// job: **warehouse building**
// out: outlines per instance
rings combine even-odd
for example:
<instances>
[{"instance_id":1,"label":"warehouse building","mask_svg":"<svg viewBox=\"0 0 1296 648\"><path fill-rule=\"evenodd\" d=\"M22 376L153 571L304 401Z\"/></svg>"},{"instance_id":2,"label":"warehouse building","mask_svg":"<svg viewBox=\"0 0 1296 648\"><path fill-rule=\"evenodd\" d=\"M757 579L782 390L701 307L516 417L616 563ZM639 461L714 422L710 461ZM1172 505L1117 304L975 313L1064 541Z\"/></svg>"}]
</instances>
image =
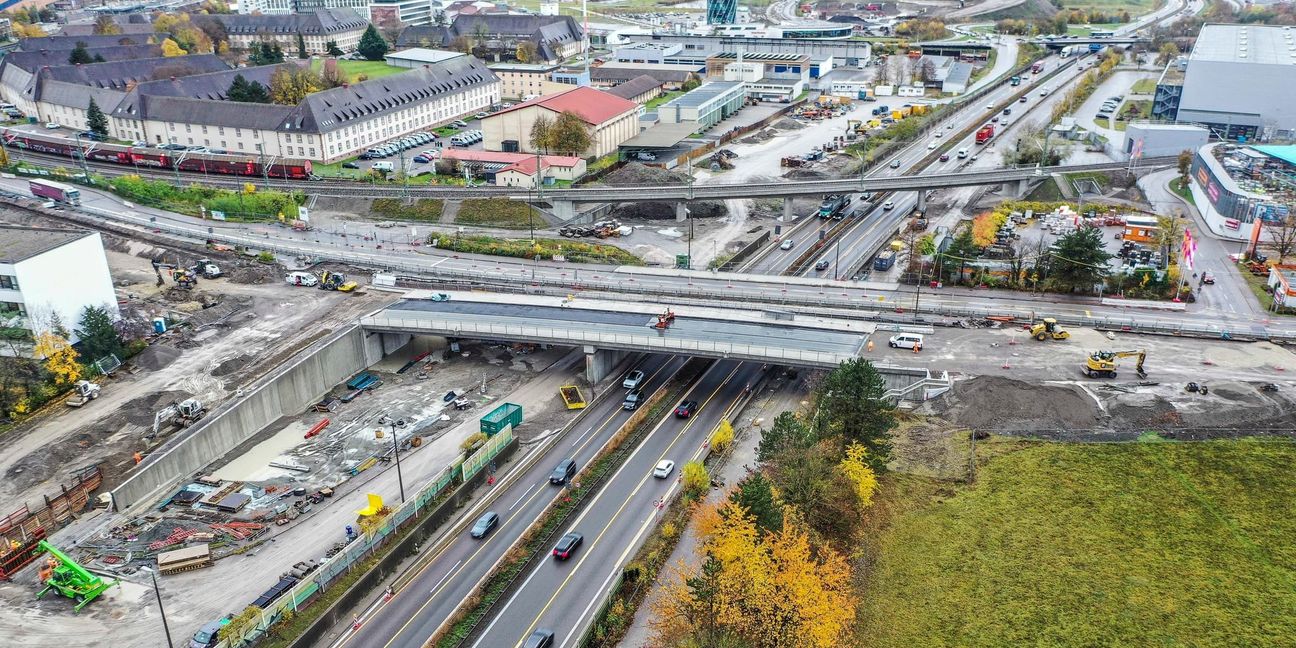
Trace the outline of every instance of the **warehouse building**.
<instances>
[{"instance_id":1,"label":"warehouse building","mask_svg":"<svg viewBox=\"0 0 1296 648\"><path fill-rule=\"evenodd\" d=\"M1296 102L1291 101L1291 89L1296 87L1296 31L1288 27L1236 24L1204 25L1191 53L1183 64L1182 85L1177 90L1171 87L1179 74L1162 75L1162 83L1167 88L1158 88L1153 104L1160 102L1159 115L1168 116L1167 104L1177 95L1175 120L1206 125L1216 137L1237 141L1287 139L1296 135Z\"/></svg>"},{"instance_id":2,"label":"warehouse building","mask_svg":"<svg viewBox=\"0 0 1296 648\"><path fill-rule=\"evenodd\" d=\"M616 151L619 145L639 133L639 105L633 102L597 89L582 86L560 93L537 98L497 112L481 120L481 126L484 136L484 149L498 151L532 153L536 152L529 139L534 125L541 118L553 120L566 111L573 113L585 121L593 142L589 149L580 153L583 158L601 157Z\"/></svg>"},{"instance_id":3,"label":"warehouse building","mask_svg":"<svg viewBox=\"0 0 1296 648\"><path fill-rule=\"evenodd\" d=\"M658 107L658 116L660 123L667 124L694 122L698 123L698 131L704 131L736 113L742 108L746 100L746 89L742 81L712 81Z\"/></svg>"}]
</instances>

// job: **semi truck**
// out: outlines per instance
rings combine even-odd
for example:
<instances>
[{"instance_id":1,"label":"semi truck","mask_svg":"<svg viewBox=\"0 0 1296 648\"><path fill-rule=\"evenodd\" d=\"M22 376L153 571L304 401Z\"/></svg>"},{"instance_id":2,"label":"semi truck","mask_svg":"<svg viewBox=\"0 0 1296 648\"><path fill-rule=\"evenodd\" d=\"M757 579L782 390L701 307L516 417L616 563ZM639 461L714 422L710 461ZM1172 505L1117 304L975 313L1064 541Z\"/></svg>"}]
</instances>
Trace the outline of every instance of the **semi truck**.
<instances>
[{"instance_id":1,"label":"semi truck","mask_svg":"<svg viewBox=\"0 0 1296 648\"><path fill-rule=\"evenodd\" d=\"M991 124L986 124L977 131L975 135L975 140L978 145L984 144L994 136L994 126Z\"/></svg>"},{"instance_id":2,"label":"semi truck","mask_svg":"<svg viewBox=\"0 0 1296 648\"><path fill-rule=\"evenodd\" d=\"M825 219L830 218L843 219L845 208L849 205L850 201L849 196L838 194L833 194L824 197L819 207L818 216Z\"/></svg>"},{"instance_id":3,"label":"semi truck","mask_svg":"<svg viewBox=\"0 0 1296 648\"><path fill-rule=\"evenodd\" d=\"M1044 63L1042 62L1035 62L1032 66L1031 70L1033 74L1038 74L1043 71L1044 67Z\"/></svg>"},{"instance_id":4,"label":"semi truck","mask_svg":"<svg viewBox=\"0 0 1296 648\"><path fill-rule=\"evenodd\" d=\"M31 179L29 183L29 189L33 196L75 206L79 206L81 202L79 190L73 187L64 184L46 180Z\"/></svg>"}]
</instances>

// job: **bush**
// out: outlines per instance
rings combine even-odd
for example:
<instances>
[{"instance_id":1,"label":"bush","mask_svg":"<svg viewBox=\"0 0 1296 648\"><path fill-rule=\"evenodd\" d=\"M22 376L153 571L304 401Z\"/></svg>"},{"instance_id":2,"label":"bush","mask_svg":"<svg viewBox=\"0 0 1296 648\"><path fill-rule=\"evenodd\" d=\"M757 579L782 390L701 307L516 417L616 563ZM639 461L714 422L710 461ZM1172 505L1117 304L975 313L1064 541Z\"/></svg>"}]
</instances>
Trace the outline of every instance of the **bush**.
<instances>
[{"instance_id":1,"label":"bush","mask_svg":"<svg viewBox=\"0 0 1296 648\"><path fill-rule=\"evenodd\" d=\"M296 192L290 193L275 191L246 191L240 192L191 184L180 189L165 181L145 179L134 174L115 178L109 183L100 181L95 184L107 184L113 192L131 201L190 215L199 215L203 210L223 212L228 220L263 220L295 216L297 206L304 203L304 195Z\"/></svg>"},{"instance_id":2,"label":"bush","mask_svg":"<svg viewBox=\"0 0 1296 648\"><path fill-rule=\"evenodd\" d=\"M531 259L538 254L545 259L561 253L568 261L576 263L608 263L628 265L642 265L642 261L629 252L614 246L587 243L562 239L537 239L533 242L527 239L504 239L486 236L442 236L434 235L429 237L428 242L442 249L460 252Z\"/></svg>"},{"instance_id":3,"label":"bush","mask_svg":"<svg viewBox=\"0 0 1296 648\"><path fill-rule=\"evenodd\" d=\"M689 461L682 469L682 485L684 496L696 499L704 496L710 487L710 478L704 465L699 461Z\"/></svg>"},{"instance_id":4,"label":"bush","mask_svg":"<svg viewBox=\"0 0 1296 648\"><path fill-rule=\"evenodd\" d=\"M722 420L717 428L712 435L711 440L711 445L714 451L719 452L725 451L732 443L734 439L734 431L731 423L727 420Z\"/></svg>"},{"instance_id":5,"label":"bush","mask_svg":"<svg viewBox=\"0 0 1296 648\"><path fill-rule=\"evenodd\" d=\"M460 449L466 452L470 453L485 443L488 437L485 433L479 432L469 436L460 444Z\"/></svg>"},{"instance_id":6,"label":"bush","mask_svg":"<svg viewBox=\"0 0 1296 648\"><path fill-rule=\"evenodd\" d=\"M274 263L275 258L272 252L267 251L262 251L257 256L257 261L264 264L270 264Z\"/></svg>"}]
</instances>

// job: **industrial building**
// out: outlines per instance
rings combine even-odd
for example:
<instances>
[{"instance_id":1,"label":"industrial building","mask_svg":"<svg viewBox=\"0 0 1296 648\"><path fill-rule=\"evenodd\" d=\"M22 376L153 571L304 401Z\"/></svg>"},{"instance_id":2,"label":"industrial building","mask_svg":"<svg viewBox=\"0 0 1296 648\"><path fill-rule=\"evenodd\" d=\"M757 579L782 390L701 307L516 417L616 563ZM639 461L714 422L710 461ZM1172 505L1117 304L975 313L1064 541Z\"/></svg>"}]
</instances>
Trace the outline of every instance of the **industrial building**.
<instances>
[{"instance_id":1,"label":"industrial building","mask_svg":"<svg viewBox=\"0 0 1296 648\"><path fill-rule=\"evenodd\" d=\"M553 120L566 111L574 113L585 122L591 135L592 143L589 149L580 153L580 157L601 157L616 151L620 144L639 133L638 117L640 106L631 101L594 88L579 86L564 92L536 98L491 114L481 120L485 150L531 153L537 152L530 142L533 125L542 118Z\"/></svg>"},{"instance_id":2,"label":"industrial building","mask_svg":"<svg viewBox=\"0 0 1296 648\"><path fill-rule=\"evenodd\" d=\"M727 53L720 53L707 60L708 74L717 69L725 82L742 82L747 97L757 100L789 102L805 91L810 80L808 56L795 54L765 54L747 55Z\"/></svg>"},{"instance_id":3,"label":"industrial building","mask_svg":"<svg viewBox=\"0 0 1296 648\"><path fill-rule=\"evenodd\" d=\"M407 68L415 68L430 64L435 64L466 55L461 52L420 48L411 48L387 54L384 58L389 66Z\"/></svg>"},{"instance_id":4,"label":"industrial building","mask_svg":"<svg viewBox=\"0 0 1296 648\"><path fill-rule=\"evenodd\" d=\"M1132 121L1127 124L1123 153L1126 159L1133 157L1138 158L1168 156L1175 156L1184 150L1195 151L1208 143L1210 134L1204 126L1189 124L1176 124L1147 121Z\"/></svg>"},{"instance_id":5,"label":"industrial building","mask_svg":"<svg viewBox=\"0 0 1296 648\"><path fill-rule=\"evenodd\" d=\"M100 233L93 231L10 225L0 225L0 316L9 321L11 327L28 329L38 333L60 322L69 331L72 343L78 341L74 328L86 306L104 307L114 319L118 313L117 300Z\"/></svg>"},{"instance_id":6,"label":"industrial building","mask_svg":"<svg viewBox=\"0 0 1296 648\"><path fill-rule=\"evenodd\" d=\"M714 53L743 51L745 55L756 53L789 53L806 55L810 60L810 77L814 79L827 74L833 68L842 66L855 67L866 65L871 57L871 46L867 41L776 37L755 35L731 36L656 33L649 34L625 33L624 38L633 43L671 44L683 46L681 51L663 58L666 63L697 63L703 66L707 57Z\"/></svg>"},{"instance_id":7,"label":"industrial building","mask_svg":"<svg viewBox=\"0 0 1296 648\"><path fill-rule=\"evenodd\" d=\"M1251 238L1257 223L1285 218L1289 212L1289 206L1296 203L1296 146L1242 146L1226 143L1217 143L1205 146L1197 150L1190 168L1191 187L1195 203L1211 230L1219 235L1241 239Z\"/></svg>"},{"instance_id":8,"label":"industrial building","mask_svg":"<svg viewBox=\"0 0 1296 648\"><path fill-rule=\"evenodd\" d=\"M698 131L704 131L736 113L742 108L746 100L746 89L741 81L710 81L691 91L658 107L657 112L660 123L667 124L690 122L696 122Z\"/></svg>"},{"instance_id":9,"label":"industrial building","mask_svg":"<svg viewBox=\"0 0 1296 648\"><path fill-rule=\"evenodd\" d=\"M1237 24L1214 24L1203 27L1190 54L1182 60L1171 62L1161 79L1155 94L1153 115L1159 118L1206 125L1216 137L1234 141L1285 139L1296 136L1296 103L1291 102L1291 88L1296 87L1296 32L1289 27Z\"/></svg>"}]
</instances>

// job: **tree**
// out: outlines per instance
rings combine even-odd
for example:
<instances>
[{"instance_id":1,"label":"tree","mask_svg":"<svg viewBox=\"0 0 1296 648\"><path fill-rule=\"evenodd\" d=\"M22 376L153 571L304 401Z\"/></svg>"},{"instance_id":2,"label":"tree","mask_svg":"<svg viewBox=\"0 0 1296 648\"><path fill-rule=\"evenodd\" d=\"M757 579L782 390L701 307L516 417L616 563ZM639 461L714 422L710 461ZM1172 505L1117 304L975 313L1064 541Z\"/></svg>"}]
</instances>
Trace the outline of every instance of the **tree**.
<instances>
[{"instance_id":1,"label":"tree","mask_svg":"<svg viewBox=\"0 0 1296 648\"><path fill-rule=\"evenodd\" d=\"M213 45L217 52L223 44L228 48L228 34L224 23L219 19L204 19L197 23L198 29L202 31L207 38Z\"/></svg>"},{"instance_id":2,"label":"tree","mask_svg":"<svg viewBox=\"0 0 1296 648\"><path fill-rule=\"evenodd\" d=\"M88 358L97 359L111 354L119 356L123 355L124 344L111 316L105 308L97 306L86 306L81 313L79 324L76 332Z\"/></svg>"},{"instance_id":3,"label":"tree","mask_svg":"<svg viewBox=\"0 0 1296 648\"><path fill-rule=\"evenodd\" d=\"M168 38L163 41L161 48L163 56L168 57L182 56L187 54L186 50L182 49L174 40Z\"/></svg>"},{"instance_id":4,"label":"tree","mask_svg":"<svg viewBox=\"0 0 1296 648\"><path fill-rule=\"evenodd\" d=\"M252 46L249 61L253 66L269 65L283 63L284 59L282 51L277 43L262 42Z\"/></svg>"},{"instance_id":5,"label":"tree","mask_svg":"<svg viewBox=\"0 0 1296 648\"><path fill-rule=\"evenodd\" d=\"M1286 257L1296 253L1296 214L1289 210L1288 214L1276 220L1263 221L1263 227L1268 235L1267 245L1278 257L1278 263L1284 263Z\"/></svg>"},{"instance_id":6,"label":"tree","mask_svg":"<svg viewBox=\"0 0 1296 648\"><path fill-rule=\"evenodd\" d=\"M93 59L89 53L85 42L81 41L76 41L74 48L69 52L68 65L88 64L93 62Z\"/></svg>"},{"instance_id":7,"label":"tree","mask_svg":"<svg viewBox=\"0 0 1296 648\"><path fill-rule=\"evenodd\" d=\"M326 48L328 55L336 57L337 56L342 56L344 53L337 45L336 41L331 40L326 43Z\"/></svg>"},{"instance_id":8,"label":"tree","mask_svg":"<svg viewBox=\"0 0 1296 648\"><path fill-rule=\"evenodd\" d=\"M95 53L92 60L95 63L101 63L106 62L106 59L101 55L103 54Z\"/></svg>"},{"instance_id":9,"label":"tree","mask_svg":"<svg viewBox=\"0 0 1296 648\"><path fill-rule=\"evenodd\" d=\"M520 40L517 45L515 55L516 59L522 63L529 63L535 61L537 56L537 48L534 42L530 40Z\"/></svg>"},{"instance_id":10,"label":"tree","mask_svg":"<svg viewBox=\"0 0 1296 648\"><path fill-rule=\"evenodd\" d=\"M941 282L955 284L962 282L967 262L974 260L979 253L971 228L962 228L944 252L939 255L937 259Z\"/></svg>"},{"instance_id":11,"label":"tree","mask_svg":"<svg viewBox=\"0 0 1296 648\"><path fill-rule=\"evenodd\" d=\"M78 355L65 337L51 330L47 330L38 334L35 339L34 356L44 360L47 368L55 378L56 385L61 386L70 385L79 379L81 374L81 368L77 361Z\"/></svg>"},{"instance_id":12,"label":"tree","mask_svg":"<svg viewBox=\"0 0 1296 648\"><path fill-rule=\"evenodd\" d=\"M699 461L690 461L685 464L682 470L682 489L686 496L697 498L702 496L709 490L710 478L704 465Z\"/></svg>"},{"instance_id":13,"label":"tree","mask_svg":"<svg viewBox=\"0 0 1296 648\"><path fill-rule=\"evenodd\" d=\"M115 35L123 33L121 29L111 15L103 14L97 17L94 23L92 33L96 35Z\"/></svg>"},{"instance_id":14,"label":"tree","mask_svg":"<svg viewBox=\"0 0 1296 648\"><path fill-rule=\"evenodd\" d=\"M1109 272L1108 263L1112 255L1105 251L1100 230L1093 228L1081 228L1059 238L1055 245L1055 251L1050 257L1051 280L1056 287L1067 292L1073 292L1078 289L1087 291L1091 289L1105 278Z\"/></svg>"},{"instance_id":15,"label":"tree","mask_svg":"<svg viewBox=\"0 0 1296 648\"><path fill-rule=\"evenodd\" d=\"M722 452L730 447L733 441L735 434L731 423L727 419L721 421L711 437L710 442L713 451L718 452Z\"/></svg>"},{"instance_id":16,"label":"tree","mask_svg":"<svg viewBox=\"0 0 1296 648\"><path fill-rule=\"evenodd\" d=\"M583 118L569 110L564 110L555 120L549 132L549 149L559 154L582 157L593 144L593 139Z\"/></svg>"},{"instance_id":17,"label":"tree","mask_svg":"<svg viewBox=\"0 0 1296 648\"><path fill-rule=\"evenodd\" d=\"M339 87L345 84L347 80L345 75L340 68L336 59L327 59L323 62L319 76L321 84L324 89Z\"/></svg>"},{"instance_id":18,"label":"tree","mask_svg":"<svg viewBox=\"0 0 1296 648\"><path fill-rule=\"evenodd\" d=\"M891 446L888 432L895 426L894 406L885 398L885 383L871 362L859 357L841 364L827 375L816 390L817 408L813 423L821 439L831 435L840 437L843 449L851 442L860 443L867 449L872 465L880 470L889 458Z\"/></svg>"},{"instance_id":19,"label":"tree","mask_svg":"<svg viewBox=\"0 0 1296 648\"><path fill-rule=\"evenodd\" d=\"M382 37L374 26L370 24L361 37L357 50L365 59L372 61L382 60L388 50L388 44Z\"/></svg>"},{"instance_id":20,"label":"tree","mask_svg":"<svg viewBox=\"0 0 1296 648\"><path fill-rule=\"evenodd\" d=\"M541 114L534 121L530 131L530 141L531 145L534 150L547 153L551 143L553 121L547 115Z\"/></svg>"},{"instance_id":21,"label":"tree","mask_svg":"<svg viewBox=\"0 0 1296 648\"><path fill-rule=\"evenodd\" d=\"M920 65L920 79L924 84L935 83L938 81L935 65L931 59L927 57L924 57Z\"/></svg>"},{"instance_id":22,"label":"tree","mask_svg":"<svg viewBox=\"0 0 1296 648\"><path fill-rule=\"evenodd\" d=\"M41 38L47 36L46 32L39 25L31 24L23 25L25 24L16 23L11 26L16 36L23 38Z\"/></svg>"},{"instance_id":23,"label":"tree","mask_svg":"<svg viewBox=\"0 0 1296 648\"><path fill-rule=\"evenodd\" d=\"M1188 185L1188 179L1194 152L1190 150L1182 150L1177 157L1177 166L1180 178L1180 189L1186 189Z\"/></svg>"},{"instance_id":24,"label":"tree","mask_svg":"<svg viewBox=\"0 0 1296 648\"><path fill-rule=\"evenodd\" d=\"M458 35L451 40L449 47L451 50L471 55L474 50L474 45L472 39L465 35Z\"/></svg>"},{"instance_id":25,"label":"tree","mask_svg":"<svg viewBox=\"0 0 1296 648\"><path fill-rule=\"evenodd\" d=\"M297 39L297 57L300 59L308 59L309 57L305 43L304 36L299 32L296 37Z\"/></svg>"},{"instance_id":26,"label":"tree","mask_svg":"<svg viewBox=\"0 0 1296 648\"><path fill-rule=\"evenodd\" d=\"M846 457L840 462L838 467L854 488L854 491L861 509L868 508L872 503L872 499L877 486L876 473L868 463L868 450L862 445L853 442L846 450Z\"/></svg>"},{"instance_id":27,"label":"tree","mask_svg":"<svg viewBox=\"0 0 1296 648\"><path fill-rule=\"evenodd\" d=\"M729 497L730 501L742 507L753 519L759 529L764 532L772 532L782 527L783 521L783 508L775 496L772 483L760 472L754 472L739 482Z\"/></svg>"},{"instance_id":28,"label":"tree","mask_svg":"<svg viewBox=\"0 0 1296 648\"><path fill-rule=\"evenodd\" d=\"M90 131L102 137L108 137L108 119L96 102L91 96L87 110L87 126Z\"/></svg>"},{"instance_id":29,"label":"tree","mask_svg":"<svg viewBox=\"0 0 1296 648\"><path fill-rule=\"evenodd\" d=\"M266 88L258 82L249 80L237 73L226 93L226 100L235 102L256 103L271 103L270 95Z\"/></svg>"},{"instance_id":30,"label":"tree","mask_svg":"<svg viewBox=\"0 0 1296 648\"><path fill-rule=\"evenodd\" d=\"M681 91L688 92L693 90L701 85L701 80L696 74L690 73L681 85Z\"/></svg>"},{"instance_id":31,"label":"tree","mask_svg":"<svg viewBox=\"0 0 1296 648\"><path fill-rule=\"evenodd\" d=\"M778 415L770 428L762 431L761 439L757 447L757 459L762 462L770 461L775 455L787 450L803 450L815 444L818 439L811 427L800 420L794 412L784 411Z\"/></svg>"},{"instance_id":32,"label":"tree","mask_svg":"<svg viewBox=\"0 0 1296 648\"><path fill-rule=\"evenodd\" d=\"M1173 42L1167 42L1160 47L1157 62L1160 65L1165 65L1179 56L1181 52L1177 44Z\"/></svg>"},{"instance_id":33,"label":"tree","mask_svg":"<svg viewBox=\"0 0 1296 648\"><path fill-rule=\"evenodd\" d=\"M1180 244L1185 230L1183 222L1177 215L1157 215L1158 228L1156 236L1156 242L1162 253L1162 257L1169 263L1171 259L1170 251Z\"/></svg>"},{"instance_id":34,"label":"tree","mask_svg":"<svg viewBox=\"0 0 1296 648\"><path fill-rule=\"evenodd\" d=\"M270 101L277 104L294 106L298 104L310 94L321 90L321 83L319 77L306 69L292 65L278 68L271 76L269 86Z\"/></svg>"},{"instance_id":35,"label":"tree","mask_svg":"<svg viewBox=\"0 0 1296 648\"><path fill-rule=\"evenodd\" d=\"M489 31L487 27L483 21L478 20L475 25L473 31L473 38L476 47L483 47L488 39Z\"/></svg>"}]
</instances>

